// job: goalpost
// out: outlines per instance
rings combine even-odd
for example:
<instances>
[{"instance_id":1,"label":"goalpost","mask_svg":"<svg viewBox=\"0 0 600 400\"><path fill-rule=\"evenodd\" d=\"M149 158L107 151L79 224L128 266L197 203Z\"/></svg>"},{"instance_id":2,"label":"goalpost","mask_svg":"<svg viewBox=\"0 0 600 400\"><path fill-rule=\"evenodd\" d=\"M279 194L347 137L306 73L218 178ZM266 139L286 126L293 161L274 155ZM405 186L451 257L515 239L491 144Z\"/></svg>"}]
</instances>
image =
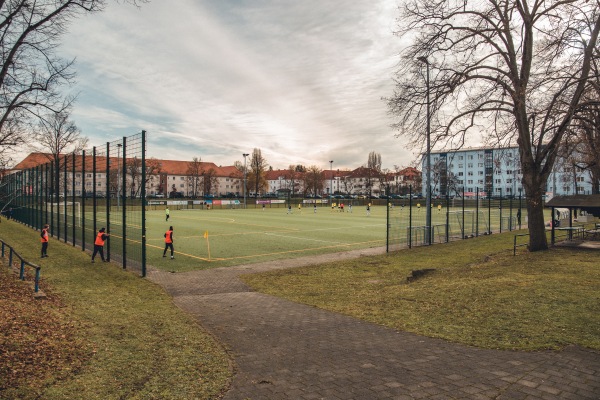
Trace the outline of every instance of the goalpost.
<instances>
[{"instance_id":1,"label":"goalpost","mask_svg":"<svg viewBox=\"0 0 600 400\"><path fill-rule=\"evenodd\" d=\"M69 221L72 221L73 215L75 215L75 221L76 226L81 227L81 202L73 202L67 201L65 202L54 203L48 202L46 205L48 211L53 210L54 214L60 213L61 216L64 216L65 210Z\"/></svg>"},{"instance_id":2,"label":"goalpost","mask_svg":"<svg viewBox=\"0 0 600 400\"><path fill-rule=\"evenodd\" d=\"M464 217L462 211L453 211L448 214L450 214L449 223L457 223L460 232L462 232L463 238L474 237L477 233L482 234L489 231L489 222L487 216L483 210L479 210L479 215L477 216L475 210L464 210ZM477 225L479 225L479 229L477 229ZM464 226L462 225L464 220Z\"/></svg>"}]
</instances>

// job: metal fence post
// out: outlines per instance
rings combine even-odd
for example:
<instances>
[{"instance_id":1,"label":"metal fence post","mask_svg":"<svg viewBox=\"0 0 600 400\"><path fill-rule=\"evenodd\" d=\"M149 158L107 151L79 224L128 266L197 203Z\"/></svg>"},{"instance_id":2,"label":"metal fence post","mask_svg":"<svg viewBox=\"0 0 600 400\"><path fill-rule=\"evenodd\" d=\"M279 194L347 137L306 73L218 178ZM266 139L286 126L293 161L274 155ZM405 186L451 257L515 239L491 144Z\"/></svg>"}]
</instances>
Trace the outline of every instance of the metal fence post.
<instances>
[{"instance_id":1,"label":"metal fence post","mask_svg":"<svg viewBox=\"0 0 600 400\"><path fill-rule=\"evenodd\" d=\"M35 273L35 293L38 293L39 291L40 272L40 267L39 266L35 268L36 272Z\"/></svg>"},{"instance_id":2,"label":"metal fence post","mask_svg":"<svg viewBox=\"0 0 600 400\"><path fill-rule=\"evenodd\" d=\"M142 129L142 144L141 142L142 149L141 153L142 161L142 182L141 195L142 229L142 277L146 277L146 161L145 157L146 147L146 131Z\"/></svg>"},{"instance_id":3,"label":"metal fence post","mask_svg":"<svg viewBox=\"0 0 600 400\"><path fill-rule=\"evenodd\" d=\"M86 160L86 153L83 149L81 159L81 217L80 215L81 221L81 243L82 251L85 251L86 247L85 234L86 219L85 216L87 197L85 176L86 172L85 164Z\"/></svg>"},{"instance_id":4,"label":"metal fence post","mask_svg":"<svg viewBox=\"0 0 600 400\"><path fill-rule=\"evenodd\" d=\"M409 185L409 224L408 241L408 245L409 249L412 248L412 185Z\"/></svg>"},{"instance_id":5,"label":"metal fence post","mask_svg":"<svg viewBox=\"0 0 600 400\"><path fill-rule=\"evenodd\" d=\"M106 199L106 231L110 234L111 231L110 226L110 210L111 204L110 181L110 144L108 141L106 145L107 146L106 153L106 194L107 192ZM107 254L106 259L110 262L111 238L109 234L106 246Z\"/></svg>"},{"instance_id":6,"label":"metal fence post","mask_svg":"<svg viewBox=\"0 0 600 400\"><path fill-rule=\"evenodd\" d=\"M127 206L126 202L127 198L127 163L126 158L127 138L123 136L122 151L122 157L123 161L122 166L122 199L121 203L122 229L122 259L123 269L127 269L127 227L126 212ZM132 168L136 168L133 165ZM117 191L117 197L119 194Z\"/></svg>"}]
</instances>

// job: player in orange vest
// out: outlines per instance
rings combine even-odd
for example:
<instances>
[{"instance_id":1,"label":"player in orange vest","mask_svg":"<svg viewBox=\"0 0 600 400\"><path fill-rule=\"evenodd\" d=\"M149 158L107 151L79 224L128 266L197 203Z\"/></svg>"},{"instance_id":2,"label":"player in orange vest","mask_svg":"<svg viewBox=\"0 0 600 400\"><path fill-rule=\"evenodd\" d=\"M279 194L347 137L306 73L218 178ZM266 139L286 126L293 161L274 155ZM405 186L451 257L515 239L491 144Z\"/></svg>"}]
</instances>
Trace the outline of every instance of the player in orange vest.
<instances>
[{"instance_id":1,"label":"player in orange vest","mask_svg":"<svg viewBox=\"0 0 600 400\"><path fill-rule=\"evenodd\" d=\"M49 236L48 232L49 228L49 224L45 224L40 234L42 246L41 249L41 258L48 257L47 251L48 247L48 240Z\"/></svg>"},{"instance_id":2,"label":"player in orange vest","mask_svg":"<svg viewBox=\"0 0 600 400\"><path fill-rule=\"evenodd\" d=\"M108 261L104 258L104 251L103 253L104 244L109 235L105 233L105 229L103 226L99 231L96 237L94 244L94 250L92 256L91 262L94 263L94 259L97 253L100 253L101 258L103 262L104 262Z\"/></svg>"},{"instance_id":3,"label":"player in orange vest","mask_svg":"<svg viewBox=\"0 0 600 400\"><path fill-rule=\"evenodd\" d=\"M168 231L164 234L165 240L165 248L163 253L163 257L167 257L166 256L167 249L170 249L171 253L171 259L174 259L173 235L173 228L174 227L170 226Z\"/></svg>"}]
</instances>

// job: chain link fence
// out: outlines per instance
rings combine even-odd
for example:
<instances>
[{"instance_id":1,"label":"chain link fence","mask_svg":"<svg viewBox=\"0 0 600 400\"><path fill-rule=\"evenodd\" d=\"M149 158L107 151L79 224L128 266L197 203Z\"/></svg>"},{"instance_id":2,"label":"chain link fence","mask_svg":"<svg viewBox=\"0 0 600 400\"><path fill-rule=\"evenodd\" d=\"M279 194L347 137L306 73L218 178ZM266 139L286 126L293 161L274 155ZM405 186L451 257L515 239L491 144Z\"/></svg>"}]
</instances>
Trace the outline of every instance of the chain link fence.
<instances>
[{"instance_id":1,"label":"chain link fence","mask_svg":"<svg viewBox=\"0 0 600 400\"><path fill-rule=\"evenodd\" d=\"M34 167L5 175L0 184L0 203L2 211L7 218L12 218L38 230L46 223L50 225L50 236L86 250L93 250L97 232L103 226L110 235L105 245L105 254L108 259L120 263L124 269L132 269L146 276L145 212L144 201L146 197L146 131L78 153L63 155L47 155L48 162Z\"/></svg>"}]
</instances>

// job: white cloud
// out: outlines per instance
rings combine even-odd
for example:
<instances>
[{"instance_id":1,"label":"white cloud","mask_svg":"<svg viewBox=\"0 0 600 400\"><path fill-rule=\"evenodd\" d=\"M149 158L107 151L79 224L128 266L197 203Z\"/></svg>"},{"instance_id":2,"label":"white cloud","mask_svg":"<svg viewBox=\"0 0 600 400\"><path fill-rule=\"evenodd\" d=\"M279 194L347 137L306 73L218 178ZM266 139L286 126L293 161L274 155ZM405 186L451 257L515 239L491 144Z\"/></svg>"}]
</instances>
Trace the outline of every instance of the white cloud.
<instances>
[{"instance_id":1,"label":"white cloud","mask_svg":"<svg viewBox=\"0 0 600 400\"><path fill-rule=\"evenodd\" d=\"M406 165L414 158L394 136L383 97L392 93L393 85L391 76L400 44L392 34L396 13L395 1L358 0L353 2L305 0L301 2L268 0L258 2L247 0L208 2L181 0L175 5L156 0L139 8L112 3L104 13L76 20L65 40L64 54L77 57L80 96L73 118L95 144L144 130L149 134L149 154L157 157L190 159L195 156L224 166L241 159L241 153L260 148L270 164L277 168L297 163L328 168L330 159L335 159L334 168L355 167L366 163L369 151L381 152L384 166ZM164 154L168 142L169 155Z\"/></svg>"}]
</instances>

